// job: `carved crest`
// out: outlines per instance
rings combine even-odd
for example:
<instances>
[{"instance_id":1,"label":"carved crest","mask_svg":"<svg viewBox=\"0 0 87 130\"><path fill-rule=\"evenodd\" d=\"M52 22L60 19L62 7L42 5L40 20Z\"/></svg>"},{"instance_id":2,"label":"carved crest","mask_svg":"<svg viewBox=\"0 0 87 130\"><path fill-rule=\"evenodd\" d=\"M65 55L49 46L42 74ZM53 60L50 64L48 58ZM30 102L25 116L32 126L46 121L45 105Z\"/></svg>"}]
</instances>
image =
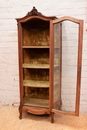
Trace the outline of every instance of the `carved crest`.
<instances>
[{"instance_id":1,"label":"carved crest","mask_svg":"<svg viewBox=\"0 0 87 130\"><path fill-rule=\"evenodd\" d=\"M39 12L38 11L34 6L33 8L30 12L29 11L27 15L29 16L33 16L34 15L39 16L37 15L41 16L42 14Z\"/></svg>"}]
</instances>

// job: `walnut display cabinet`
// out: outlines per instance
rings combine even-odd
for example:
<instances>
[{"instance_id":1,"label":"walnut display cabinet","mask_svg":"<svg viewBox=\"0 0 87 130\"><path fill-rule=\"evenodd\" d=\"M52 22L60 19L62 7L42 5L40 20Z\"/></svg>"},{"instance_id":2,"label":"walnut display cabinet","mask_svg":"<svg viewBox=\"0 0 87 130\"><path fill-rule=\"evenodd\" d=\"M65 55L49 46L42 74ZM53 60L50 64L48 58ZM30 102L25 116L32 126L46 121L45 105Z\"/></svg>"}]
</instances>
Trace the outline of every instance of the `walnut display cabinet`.
<instances>
[{"instance_id":1,"label":"walnut display cabinet","mask_svg":"<svg viewBox=\"0 0 87 130\"><path fill-rule=\"evenodd\" d=\"M81 73L82 50L82 35L83 21L70 17L64 17L60 18L52 17L48 17L43 15L39 12L37 10L34 6L33 8L25 17L16 19L18 23L18 39L19 59L19 70L20 98L20 102L19 111L20 115L19 117L21 120L23 111L38 115L47 114L51 115L51 122L54 122L54 113L57 113L71 115L79 115L79 111L80 93ZM62 55L63 51L62 46L62 33L63 31L62 22L67 20L70 21L78 25L78 51L77 66L76 87L75 110L74 112L64 111L62 108L62 99L61 95L62 91L61 92L62 80Z\"/></svg>"}]
</instances>

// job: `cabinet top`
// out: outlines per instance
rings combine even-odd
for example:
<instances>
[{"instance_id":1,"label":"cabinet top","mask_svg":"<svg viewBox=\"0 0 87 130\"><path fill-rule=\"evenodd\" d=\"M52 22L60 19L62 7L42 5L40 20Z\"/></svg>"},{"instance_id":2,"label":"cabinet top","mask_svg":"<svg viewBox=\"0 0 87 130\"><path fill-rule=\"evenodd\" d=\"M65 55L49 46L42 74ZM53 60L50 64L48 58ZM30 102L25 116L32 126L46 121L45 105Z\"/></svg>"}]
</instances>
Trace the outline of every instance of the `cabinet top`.
<instances>
[{"instance_id":1,"label":"cabinet top","mask_svg":"<svg viewBox=\"0 0 87 130\"><path fill-rule=\"evenodd\" d=\"M49 16L49 17L42 14L43 13L38 12L38 11L34 6L33 8L29 13L28 11L27 15L21 18L16 18L17 22L25 22L31 19L36 18L48 21L55 19L57 18L54 16Z\"/></svg>"}]
</instances>

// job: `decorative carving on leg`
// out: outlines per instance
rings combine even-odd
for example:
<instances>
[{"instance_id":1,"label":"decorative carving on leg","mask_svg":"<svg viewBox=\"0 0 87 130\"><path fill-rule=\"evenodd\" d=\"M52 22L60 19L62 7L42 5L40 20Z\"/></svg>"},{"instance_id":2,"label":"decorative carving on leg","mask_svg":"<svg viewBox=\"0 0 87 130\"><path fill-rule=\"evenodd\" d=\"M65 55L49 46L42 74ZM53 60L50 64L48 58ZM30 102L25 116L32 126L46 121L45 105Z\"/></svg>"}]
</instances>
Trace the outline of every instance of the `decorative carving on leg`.
<instances>
[{"instance_id":1,"label":"decorative carving on leg","mask_svg":"<svg viewBox=\"0 0 87 130\"><path fill-rule=\"evenodd\" d=\"M54 123L54 114L55 113L51 112L51 123Z\"/></svg>"},{"instance_id":2,"label":"decorative carving on leg","mask_svg":"<svg viewBox=\"0 0 87 130\"><path fill-rule=\"evenodd\" d=\"M20 113L19 118L22 119L22 108L23 107L19 106L19 115Z\"/></svg>"}]
</instances>

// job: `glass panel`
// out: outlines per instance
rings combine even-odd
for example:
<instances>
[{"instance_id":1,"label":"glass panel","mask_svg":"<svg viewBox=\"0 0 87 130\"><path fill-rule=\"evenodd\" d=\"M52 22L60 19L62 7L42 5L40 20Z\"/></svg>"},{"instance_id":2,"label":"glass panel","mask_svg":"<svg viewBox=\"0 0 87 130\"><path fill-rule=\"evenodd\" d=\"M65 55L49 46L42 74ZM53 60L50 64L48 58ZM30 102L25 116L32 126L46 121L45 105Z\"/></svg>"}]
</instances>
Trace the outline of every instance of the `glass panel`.
<instances>
[{"instance_id":1,"label":"glass panel","mask_svg":"<svg viewBox=\"0 0 87 130\"><path fill-rule=\"evenodd\" d=\"M53 104L54 108L59 109L62 111L70 111L75 112L76 98L76 93L77 75L77 67L78 49L78 24L74 23L70 21L63 21L62 24L62 28L59 23L55 24L54 25L54 97L53 101L54 105ZM58 66L59 67L55 68L55 60L57 57L57 62ZM57 46L55 50L55 47L57 43L59 47L58 49ZM57 82L55 86L55 81L57 78ZM61 27L62 29L62 34L61 31ZM61 49L61 45L62 43L62 47ZM55 54L57 55L55 58Z\"/></svg>"},{"instance_id":2,"label":"glass panel","mask_svg":"<svg viewBox=\"0 0 87 130\"><path fill-rule=\"evenodd\" d=\"M54 85L53 96L54 94L53 99L53 107L56 109L60 109L61 105L61 93L60 89L61 91L60 82L60 24L55 24L54 27Z\"/></svg>"}]
</instances>

